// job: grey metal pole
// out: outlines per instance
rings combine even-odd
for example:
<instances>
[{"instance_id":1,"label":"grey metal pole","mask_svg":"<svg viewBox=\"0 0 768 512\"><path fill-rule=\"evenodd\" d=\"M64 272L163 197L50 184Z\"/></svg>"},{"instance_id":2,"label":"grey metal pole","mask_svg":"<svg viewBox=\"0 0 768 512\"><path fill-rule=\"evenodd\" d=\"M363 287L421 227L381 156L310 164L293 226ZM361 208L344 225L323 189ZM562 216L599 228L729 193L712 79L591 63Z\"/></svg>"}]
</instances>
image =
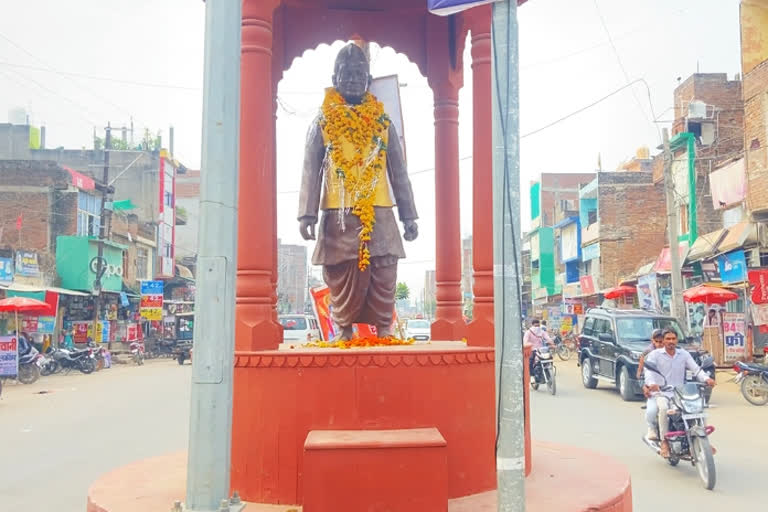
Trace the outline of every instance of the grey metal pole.
<instances>
[{"instance_id":1,"label":"grey metal pole","mask_svg":"<svg viewBox=\"0 0 768 512\"><path fill-rule=\"evenodd\" d=\"M675 187L672 172L672 156L669 141L668 129L664 127L663 132L664 164L664 183L668 223L668 241L670 249L671 277L672 294L670 307L672 316L681 321L685 316L682 299L682 286L681 265L679 253L679 223L678 212L675 197Z\"/></svg>"},{"instance_id":2,"label":"grey metal pole","mask_svg":"<svg viewBox=\"0 0 768 512\"><path fill-rule=\"evenodd\" d=\"M493 5L492 38L493 64L492 73L493 123L493 195L495 335L497 390L497 443L496 450L498 497L498 510L505 512L521 512L525 510L524 475L524 399L521 302L519 269L521 236L520 223L519 105L517 4L508 0Z\"/></svg>"},{"instance_id":3,"label":"grey metal pole","mask_svg":"<svg viewBox=\"0 0 768 512\"><path fill-rule=\"evenodd\" d=\"M217 511L230 490L230 477L234 344L235 277L236 269L240 92L241 0L207 0L206 5L205 71L204 78L202 157L198 270L197 275L193 370L186 505L188 511Z\"/></svg>"}]
</instances>

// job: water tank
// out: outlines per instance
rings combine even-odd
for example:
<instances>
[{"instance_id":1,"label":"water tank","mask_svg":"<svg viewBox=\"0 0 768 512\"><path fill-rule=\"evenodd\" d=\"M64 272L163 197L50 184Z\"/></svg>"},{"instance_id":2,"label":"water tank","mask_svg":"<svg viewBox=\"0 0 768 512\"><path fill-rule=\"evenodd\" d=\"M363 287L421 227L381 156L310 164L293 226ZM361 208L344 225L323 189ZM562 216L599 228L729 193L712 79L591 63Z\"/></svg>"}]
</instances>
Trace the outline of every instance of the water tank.
<instances>
[{"instance_id":1,"label":"water tank","mask_svg":"<svg viewBox=\"0 0 768 512\"><path fill-rule=\"evenodd\" d=\"M28 114L25 108L21 107L15 107L8 110L8 123L16 125L28 125Z\"/></svg>"}]
</instances>

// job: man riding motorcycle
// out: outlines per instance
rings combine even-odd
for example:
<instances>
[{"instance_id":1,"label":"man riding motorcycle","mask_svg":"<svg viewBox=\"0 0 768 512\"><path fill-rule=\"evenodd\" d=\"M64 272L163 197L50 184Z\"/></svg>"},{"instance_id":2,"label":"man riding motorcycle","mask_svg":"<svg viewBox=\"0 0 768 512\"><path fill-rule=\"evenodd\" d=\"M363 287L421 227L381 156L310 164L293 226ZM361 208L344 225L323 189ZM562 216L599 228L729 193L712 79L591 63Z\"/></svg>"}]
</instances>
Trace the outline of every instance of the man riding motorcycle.
<instances>
[{"instance_id":1,"label":"man riding motorcycle","mask_svg":"<svg viewBox=\"0 0 768 512\"><path fill-rule=\"evenodd\" d=\"M663 348L654 350L646 357L646 361L653 364L659 371L661 375L653 371L646 370L644 380L645 384L644 390L649 398L646 413L646 420L649 426L649 439L653 438L650 434L655 435L657 425L661 442L660 447L662 457L669 458L669 445L666 439L669 424L667 413L673 391L661 391L661 386L667 385L675 387L684 385L686 376L686 370L690 370L697 380L713 387L715 383L695 362L690 354L684 350L677 350L678 341L676 332L672 329L667 328L662 331L663 339Z\"/></svg>"},{"instance_id":2,"label":"man riding motorcycle","mask_svg":"<svg viewBox=\"0 0 768 512\"><path fill-rule=\"evenodd\" d=\"M533 372L534 374L533 368L535 356L535 350L542 347L545 341L550 347L554 347L554 344L546 330L541 327L541 322L537 319L533 319L531 322L531 326L526 332L523 339L523 344L530 343L532 346L532 352L529 361L529 371L531 375L531 380L534 381Z\"/></svg>"}]
</instances>

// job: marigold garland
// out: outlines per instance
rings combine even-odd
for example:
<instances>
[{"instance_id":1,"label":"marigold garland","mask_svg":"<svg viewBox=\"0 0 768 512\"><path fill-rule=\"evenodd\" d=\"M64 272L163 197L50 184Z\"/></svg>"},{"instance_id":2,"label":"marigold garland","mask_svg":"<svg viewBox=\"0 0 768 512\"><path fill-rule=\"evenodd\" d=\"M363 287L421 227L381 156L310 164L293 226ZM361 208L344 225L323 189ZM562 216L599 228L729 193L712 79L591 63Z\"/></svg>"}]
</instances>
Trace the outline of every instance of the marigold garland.
<instances>
[{"instance_id":1,"label":"marigold garland","mask_svg":"<svg viewBox=\"0 0 768 512\"><path fill-rule=\"evenodd\" d=\"M414 339L408 339L404 340L393 337L380 338L378 337L366 337L362 338L355 338L351 340L341 341L323 341L317 340L303 345L303 347L310 348L336 348L345 349L390 346L401 346L414 344Z\"/></svg>"},{"instance_id":2,"label":"marigold garland","mask_svg":"<svg viewBox=\"0 0 768 512\"><path fill-rule=\"evenodd\" d=\"M322 114L321 127L328 143L327 150L330 160L331 172L336 172L346 192L354 199L350 211L360 219L361 224L358 266L361 271L365 271L370 263L370 252L368 246L375 225L374 192L379 179L384 179L386 147L384 136L390 125L390 120L384 111L383 104L373 95L367 92L360 105L348 105L341 94L332 88L327 91L321 110ZM355 147L355 152L352 160L346 157L343 150L343 140Z\"/></svg>"}]
</instances>

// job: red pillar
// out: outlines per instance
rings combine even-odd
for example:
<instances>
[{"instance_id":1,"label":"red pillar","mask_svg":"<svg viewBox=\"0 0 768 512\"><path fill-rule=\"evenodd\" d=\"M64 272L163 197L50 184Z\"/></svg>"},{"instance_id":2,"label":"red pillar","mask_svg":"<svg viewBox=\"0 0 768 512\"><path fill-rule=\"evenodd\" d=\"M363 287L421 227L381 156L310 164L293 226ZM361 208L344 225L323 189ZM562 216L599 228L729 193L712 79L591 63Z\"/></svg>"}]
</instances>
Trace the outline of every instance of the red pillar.
<instances>
[{"instance_id":1,"label":"red pillar","mask_svg":"<svg viewBox=\"0 0 768 512\"><path fill-rule=\"evenodd\" d=\"M462 316L460 214L458 138L459 138L458 122L458 87L448 79L431 85L434 93L435 144L436 228L436 319L432 326L432 338L438 340L460 340L465 334L466 329Z\"/></svg>"},{"instance_id":2,"label":"red pillar","mask_svg":"<svg viewBox=\"0 0 768 512\"><path fill-rule=\"evenodd\" d=\"M273 314L273 273L275 268L276 220L273 205L276 183L273 160L274 129L272 77L273 11L279 0L244 0L243 7L241 73L240 184L238 227L238 249L236 303L236 351L278 348L282 331Z\"/></svg>"},{"instance_id":3,"label":"red pillar","mask_svg":"<svg viewBox=\"0 0 768 512\"><path fill-rule=\"evenodd\" d=\"M471 47L473 78L473 273L474 283L473 287L474 301L472 322L468 325L467 332L468 344L475 346L494 346L493 232L492 189L492 121L491 88L491 8L477 8L470 11L472 16L468 21L471 32Z\"/></svg>"}]
</instances>

